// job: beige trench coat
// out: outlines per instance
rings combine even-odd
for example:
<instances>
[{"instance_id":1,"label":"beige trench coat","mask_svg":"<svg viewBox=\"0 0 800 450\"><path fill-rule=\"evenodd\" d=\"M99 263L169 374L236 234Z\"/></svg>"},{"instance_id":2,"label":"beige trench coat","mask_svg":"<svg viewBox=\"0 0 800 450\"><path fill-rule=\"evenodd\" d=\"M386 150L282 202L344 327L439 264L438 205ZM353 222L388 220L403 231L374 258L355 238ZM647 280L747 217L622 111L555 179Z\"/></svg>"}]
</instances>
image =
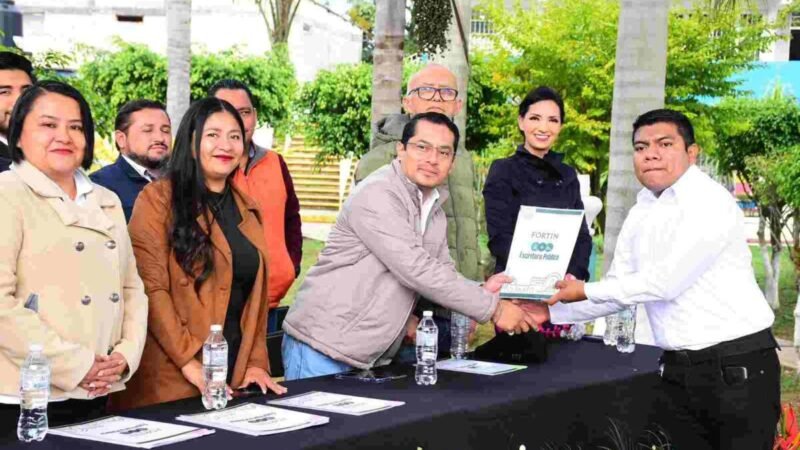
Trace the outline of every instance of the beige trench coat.
<instances>
[{"instance_id":1,"label":"beige trench coat","mask_svg":"<svg viewBox=\"0 0 800 450\"><path fill-rule=\"evenodd\" d=\"M0 395L18 396L19 371L31 343L42 343L51 367L51 398L88 398L87 391L77 386L92 366L96 354L121 353L128 362L129 370L123 380L112 385L112 392L124 389L124 383L138 367L146 336L148 302L137 269L120 201L114 193L96 184L81 207L70 200L54 182L29 163L24 161L10 171L0 174L0 315Z\"/></svg>"}]
</instances>

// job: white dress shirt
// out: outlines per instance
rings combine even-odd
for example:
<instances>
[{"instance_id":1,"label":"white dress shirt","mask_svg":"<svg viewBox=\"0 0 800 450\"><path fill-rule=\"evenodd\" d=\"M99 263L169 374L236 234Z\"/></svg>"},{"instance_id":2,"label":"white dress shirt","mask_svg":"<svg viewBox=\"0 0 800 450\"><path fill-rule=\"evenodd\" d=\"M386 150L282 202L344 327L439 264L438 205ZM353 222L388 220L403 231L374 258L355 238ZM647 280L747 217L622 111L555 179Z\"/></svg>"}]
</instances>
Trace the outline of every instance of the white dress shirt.
<instances>
[{"instance_id":1,"label":"white dress shirt","mask_svg":"<svg viewBox=\"0 0 800 450\"><path fill-rule=\"evenodd\" d=\"M770 327L774 320L774 315L756 282L751 263L751 253L746 241L743 214L728 191L694 166L690 166L684 175L658 197L645 188L638 193L636 205L631 209L620 231L611 267L605 279L584 285L588 301L554 305L550 309L552 323L567 323L589 320L616 312L629 305L642 304L646 307L656 344L666 350L697 350L757 332Z\"/></svg>"},{"instance_id":2,"label":"white dress shirt","mask_svg":"<svg viewBox=\"0 0 800 450\"><path fill-rule=\"evenodd\" d=\"M141 176L150 182L154 181L154 175L146 168L125 155L121 155L128 164Z\"/></svg>"},{"instance_id":3,"label":"white dress shirt","mask_svg":"<svg viewBox=\"0 0 800 450\"><path fill-rule=\"evenodd\" d=\"M64 194L62 198L66 201L72 201L79 206L84 206L88 195L93 189L93 184L89 178L80 168L74 171L74 179L76 187L76 195L74 199L71 199L55 181L48 180ZM13 171L18 167L17 163L12 163L11 168Z\"/></svg>"},{"instance_id":4,"label":"white dress shirt","mask_svg":"<svg viewBox=\"0 0 800 450\"><path fill-rule=\"evenodd\" d=\"M420 220L421 222L421 232L424 236L425 231L427 227L428 219L433 208L440 196L438 189L434 188L426 200L424 198L422 191L418 189L418 197L420 202L421 208Z\"/></svg>"}]
</instances>

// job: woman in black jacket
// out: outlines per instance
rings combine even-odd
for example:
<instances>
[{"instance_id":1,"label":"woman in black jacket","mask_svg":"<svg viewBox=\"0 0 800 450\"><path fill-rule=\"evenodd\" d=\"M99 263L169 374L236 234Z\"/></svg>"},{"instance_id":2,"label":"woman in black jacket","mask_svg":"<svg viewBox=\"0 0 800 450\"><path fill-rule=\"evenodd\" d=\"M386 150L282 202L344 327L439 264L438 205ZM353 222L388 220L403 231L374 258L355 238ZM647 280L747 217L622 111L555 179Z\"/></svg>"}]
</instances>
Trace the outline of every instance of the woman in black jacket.
<instances>
[{"instance_id":1,"label":"woman in black jacket","mask_svg":"<svg viewBox=\"0 0 800 450\"><path fill-rule=\"evenodd\" d=\"M550 87L538 87L528 93L519 106L518 125L525 141L512 156L494 161L491 166L483 190L490 250L496 259L495 273L505 271L520 205L569 209L584 209L580 194L580 186L575 169L561 162L564 155L551 151L564 123L564 107L562 97ZM566 272L582 280L589 280L588 264L592 248L592 240L585 222L583 222Z\"/></svg>"}]
</instances>

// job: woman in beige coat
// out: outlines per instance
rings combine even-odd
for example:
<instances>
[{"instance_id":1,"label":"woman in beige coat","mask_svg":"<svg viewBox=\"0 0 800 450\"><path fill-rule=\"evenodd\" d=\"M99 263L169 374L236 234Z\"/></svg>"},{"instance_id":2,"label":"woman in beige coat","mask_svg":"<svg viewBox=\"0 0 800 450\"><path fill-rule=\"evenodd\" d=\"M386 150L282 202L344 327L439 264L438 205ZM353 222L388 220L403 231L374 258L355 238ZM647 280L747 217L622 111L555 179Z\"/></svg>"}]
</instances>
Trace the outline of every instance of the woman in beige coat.
<instances>
[{"instance_id":1,"label":"woman in beige coat","mask_svg":"<svg viewBox=\"0 0 800 450\"><path fill-rule=\"evenodd\" d=\"M51 369L50 402L48 412L51 426L85 420L105 413L106 394L124 389L124 384L137 369L145 341L148 303L136 266L121 204L115 194L91 182L79 169L88 168L92 163L94 126L88 104L77 90L65 84L51 81L34 84L18 100L10 120L9 145L14 163L11 171L0 174L0 332L0 436L12 436L18 414L20 370L31 344L42 344Z\"/></svg>"}]
</instances>

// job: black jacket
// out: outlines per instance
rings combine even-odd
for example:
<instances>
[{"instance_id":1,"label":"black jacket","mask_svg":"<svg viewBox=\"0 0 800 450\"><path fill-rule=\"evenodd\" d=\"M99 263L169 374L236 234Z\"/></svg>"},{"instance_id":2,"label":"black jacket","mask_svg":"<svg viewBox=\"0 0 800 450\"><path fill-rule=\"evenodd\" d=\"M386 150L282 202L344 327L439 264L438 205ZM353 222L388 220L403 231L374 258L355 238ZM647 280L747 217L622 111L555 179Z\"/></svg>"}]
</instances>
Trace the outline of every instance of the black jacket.
<instances>
[{"instance_id":1,"label":"black jacket","mask_svg":"<svg viewBox=\"0 0 800 450\"><path fill-rule=\"evenodd\" d=\"M483 190L490 250L496 261L495 273L505 271L520 205L583 210L584 206L581 199L579 181L575 170L562 162L563 155L549 151L544 158L539 158L529 153L522 145L512 156L494 161L491 166ZM592 240L584 220L581 226L573 253L568 266L567 272L583 280L589 280L588 264L592 248Z\"/></svg>"},{"instance_id":2,"label":"black jacket","mask_svg":"<svg viewBox=\"0 0 800 450\"><path fill-rule=\"evenodd\" d=\"M90 175L91 180L96 183L113 191L120 198L127 223L129 222L134 204L139 194L149 181L143 177L120 155L117 161L98 170Z\"/></svg>"}]
</instances>

